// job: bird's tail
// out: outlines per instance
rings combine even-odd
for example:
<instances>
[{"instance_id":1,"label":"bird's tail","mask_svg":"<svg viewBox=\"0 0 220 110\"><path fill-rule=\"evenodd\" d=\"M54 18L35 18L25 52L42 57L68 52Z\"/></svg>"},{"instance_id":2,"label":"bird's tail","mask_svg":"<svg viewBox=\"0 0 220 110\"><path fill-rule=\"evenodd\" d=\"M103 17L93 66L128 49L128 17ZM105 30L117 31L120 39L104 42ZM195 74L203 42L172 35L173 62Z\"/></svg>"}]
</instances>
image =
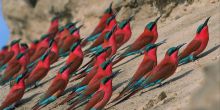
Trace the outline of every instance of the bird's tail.
<instances>
[{"instance_id":1,"label":"bird's tail","mask_svg":"<svg viewBox=\"0 0 220 110\"><path fill-rule=\"evenodd\" d=\"M54 96L50 96L50 97L46 99L41 101L38 103L33 107L32 108L33 110L37 110L41 107L43 106L43 107L49 104L57 99L58 98Z\"/></svg>"},{"instance_id":2,"label":"bird's tail","mask_svg":"<svg viewBox=\"0 0 220 110\"><path fill-rule=\"evenodd\" d=\"M87 72L84 72L74 77L70 82L73 82L82 78L86 76L87 74Z\"/></svg>"},{"instance_id":3,"label":"bird's tail","mask_svg":"<svg viewBox=\"0 0 220 110\"><path fill-rule=\"evenodd\" d=\"M75 108L77 105L81 103L85 100L86 100L86 97L82 96L77 99L73 101L71 101L70 100L69 105L72 105L66 110L71 110Z\"/></svg>"}]
</instances>

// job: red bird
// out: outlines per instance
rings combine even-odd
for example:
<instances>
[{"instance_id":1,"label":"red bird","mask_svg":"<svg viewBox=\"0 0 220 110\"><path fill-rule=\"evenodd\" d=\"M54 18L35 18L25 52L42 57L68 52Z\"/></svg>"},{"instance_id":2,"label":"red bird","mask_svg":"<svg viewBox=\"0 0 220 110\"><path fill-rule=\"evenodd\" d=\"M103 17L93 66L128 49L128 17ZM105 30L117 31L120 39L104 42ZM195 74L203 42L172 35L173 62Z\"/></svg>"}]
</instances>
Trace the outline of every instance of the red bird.
<instances>
[{"instance_id":1,"label":"red bird","mask_svg":"<svg viewBox=\"0 0 220 110\"><path fill-rule=\"evenodd\" d=\"M51 38L55 38L56 35L58 31L59 23L59 18L60 17L56 16L52 18L50 26L48 30L49 37Z\"/></svg>"},{"instance_id":2,"label":"red bird","mask_svg":"<svg viewBox=\"0 0 220 110\"><path fill-rule=\"evenodd\" d=\"M117 25L117 22L115 18L115 15L111 16L111 17L107 19L106 23L106 27L105 28L101 33L99 37L98 37L90 47L89 49L93 48L103 43L104 41L104 36L109 32L110 32L112 28L116 25Z\"/></svg>"},{"instance_id":3,"label":"red bird","mask_svg":"<svg viewBox=\"0 0 220 110\"><path fill-rule=\"evenodd\" d=\"M113 34L116 36L117 48L118 49L119 48L129 40L131 36L132 32L131 31L130 22L133 18L133 17L132 15L129 19L125 20L124 20L120 23L119 24L119 25L115 33Z\"/></svg>"},{"instance_id":4,"label":"red bird","mask_svg":"<svg viewBox=\"0 0 220 110\"><path fill-rule=\"evenodd\" d=\"M111 48L107 50L107 58L109 58L116 54L117 50L117 47L116 38L114 34L114 33L116 29L116 25L115 25L110 32L108 32L105 36L104 43L87 51L88 52L89 51L90 52L94 52L104 49L102 48L110 47L111 47Z\"/></svg>"},{"instance_id":5,"label":"red bird","mask_svg":"<svg viewBox=\"0 0 220 110\"><path fill-rule=\"evenodd\" d=\"M74 72L79 68L83 61L84 56L82 51L80 43L81 43L81 40L79 40L71 46L71 51L67 60L66 61L67 66L69 63L74 62L70 67L70 72L73 73Z\"/></svg>"},{"instance_id":6,"label":"red bird","mask_svg":"<svg viewBox=\"0 0 220 110\"><path fill-rule=\"evenodd\" d=\"M20 75L16 78L15 83L11 89L9 93L6 97L4 101L2 103L0 107L0 110L9 110L14 109L16 104L23 96L25 91L25 87L24 78L27 73L27 71L26 71Z\"/></svg>"},{"instance_id":7,"label":"red bird","mask_svg":"<svg viewBox=\"0 0 220 110\"><path fill-rule=\"evenodd\" d=\"M58 33L57 34L57 38L56 36L55 41L57 42L59 49L63 43L64 39L65 39L70 36L71 36L70 31L66 28L62 26L61 28L60 26Z\"/></svg>"},{"instance_id":8,"label":"red bird","mask_svg":"<svg viewBox=\"0 0 220 110\"><path fill-rule=\"evenodd\" d=\"M43 79L47 74L50 68L50 59L49 54L51 50L49 48L49 50L45 52L38 62L34 68L28 76L25 81L26 86L29 87L30 87L35 84L36 88L37 86L39 81Z\"/></svg>"},{"instance_id":9,"label":"red bird","mask_svg":"<svg viewBox=\"0 0 220 110\"><path fill-rule=\"evenodd\" d=\"M79 98L70 102L71 103L73 104L67 109L69 110L73 108L82 101L85 101L86 98L96 92L99 88L100 83L103 78L107 76L110 76L112 73L112 63L111 63L113 59L112 57L111 59L110 59L103 63L99 66L97 74L92 78L88 84L88 85L81 87L76 90L76 94L73 94L74 96L78 94L80 93L78 92L82 92L80 96L79 94Z\"/></svg>"},{"instance_id":10,"label":"red bird","mask_svg":"<svg viewBox=\"0 0 220 110\"><path fill-rule=\"evenodd\" d=\"M90 36L85 39L82 43L83 48L85 46L86 46L87 43L95 40L101 33L105 28L106 27L106 23L107 19L113 15L112 4L112 2L109 7L105 10L104 14L101 18L98 24L94 30L90 35Z\"/></svg>"},{"instance_id":11,"label":"red bird","mask_svg":"<svg viewBox=\"0 0 220 110\"><path fill-rule=\"evenodd\" d=\"M71 45L81 39L80 38L79 30L82 26L83 25L80 26L77 28L70 30L70 33L71 35L67 37L63 40L63 42L60 46L60 52L58 53L62 54L65 53L70 50Z\"/></svg>"},{"instance_id":12,"label":"red bird","mask_svg":"<svg viewBox=\"0 0 220 110\"><path fill-rule=\"evenodd\" d=\"M59 55L58 50L59 52L58 47L56 41L55 41L52 39L49 44L49 46L51 49L49 56L50 58L50 64L52 64L58 61Z\"/></svg>"},{"instance_id":13,"label":"red bird","mask_svg":"<svg viewBox=\"0 0 220 110\"><path fill-rule=\"evenodd\" d=\"M0 52L0 62L4 60L6 56L6 53L9 51L8 46L4 46Z\"/></svg>"},{"instance_id":14,"label":"red bird","mask_svg":"<svg viewBox=\"0 0 220 110\"><path fill-rule=\"evenodd\" d=\"M204 51L207 46L209 39L209 35L208 26L207 24L210 18L211 17L207 18L205 22L199 26L197 30L196 35L194 38L181 53L179 56L179 64L184 64L189 62L192 61L196 60L198 55L202 52Z\"/></svg>"},{"instance_id":15,"label":"red bird","mask_svg":"<svg viewBox=\"0 0 220 110\"><path fill-rule=\"evenodd\" d=\"M143 33L131 44L127 46L128 49L123 53L126 54L127 54L131 52L136 51L142 48L146 45L150 43L155 43L158 37L157 26L157 21L158 21L160 17L158 17L155 21L148 23L145 28ZM122 56L120 57L113 62L113 64L115 64L119 62L125 58L125 57Z\"/></svg>"},{"instance_id":16,"label":"red bird","mask_svg":"<svg viewBox=\"0 0 220 110\"><path fill-rule=\"evenodd\" d=\"M87 73L85 72L86 77L78 84L73 88L77 88L76 89L87 85L88 85L88 84L93 77L95 76L98 71L99 66L104 62L106 61L106 50L109 48L105 48L105 49L97 53L96 55L97 59L96 57L96 62L94 66L93 65L92 70ZM76 91L72 91L72 93L68 95L66 99L61 102L57 105L55 107L59 105L61 105L72 99L75 95L74 96L75 92Z\"/></svg>"},{"instance_id":17,"label":"red bird","mask_svg":"<svg viewBox=\"0 0 220 110\"><path fill-rule=\"evenodd\" d=\"M34 40L30 45L29 52L28 52L30 56L32 56L36 50L37 46L37 45L39 42L39 40Z\"/></svg>"},{"instance_id":18,"label":"red bird","mask_svg":"<svg viewBox=\"0 0 220 110\"><path fill-rule=\"evenodd\" d=\"M151 44L151 43L147 45L143 48L144 49L136 52L137 53L141 53L141 54L137 56L139 56L143 54L144 54L144 57L142 61L137 69L135 73L129 81L128 85L120 92L119 96L115 98L112 102L116 101L117 100L121 97L137 83L144 78L146 77L144 76L148 76L149 72L157 65L157 54L156 56L157 47L166 42L163 41L161 42L160 42L156 44Z\"/></svg>"},{"instance_id":19,"label":"red bird","mask_svg":"<svg viewBox=\"0 0 220 110\"><path fill-rule=\"evenodd\" d=\"M36 50L32 56L31 55L30 62L32 63L42 56L46 51L49 47L49 45L50 39L48 34L44 34L46 35L42 35L41 40L38 44Z\"/></svg>"},{"instance_id":20,"label":"red bird","mask_svg":"<svg viewBox=\"0 0 220 110\"><path fill-rule=\"evenodd\" d=\"M104 109L105 105L107 104L110 99L112 95L112 79L114 76L115 75L110 75L110 76L103 78L101 82L100 86L97 92L95 92L95 93L89 101L87 105L86 105L84 110L99 110Z\"/></svg>"},{"instance_id":21,"label":"red bird","mask_svg":"<svg viewBox=\"0 0 220 110\"><path fill-rule=\"evenodd\" d=\"M24 54L26 53L21 53L17 55L15 59L10 60L3 75L0 77L0 85L4 85L6 83L15 75L25 68L24 65L21 65L25 62L20 58L25 57Z\"/></svg>"},{"instance_id":22,"label":"red bird","mask_svg":"<svg viewBox=\"0 0 220 110\"><path fill-rule=\"evenodd\" d=\"M69 81L70 74L70 70L69 67L70 67L72 63L71 63L67 65L65 65L61 68L56 76L53 80L47 91L44 93L39 101L33 108L33 110L38 110L36 109L42 108L50 103L54 101L63 94L64 91L67 86L67 85Z\"/></svg>"},{"instance_id":23,"label":"red bird","mask_svg":"<svg viewBox=\"0 0 220 110\"><path fill-rule=\"evenodd\" d=\"M17 39L19 40L13 40L10 45L10 50L7 52L5 53L7 54L4 59L5 60L0 61L0 67L8 63L11 59L15 59L15 58L20 52L20 44L19 43L21 39Z\"/></svg>"}]
</instances>

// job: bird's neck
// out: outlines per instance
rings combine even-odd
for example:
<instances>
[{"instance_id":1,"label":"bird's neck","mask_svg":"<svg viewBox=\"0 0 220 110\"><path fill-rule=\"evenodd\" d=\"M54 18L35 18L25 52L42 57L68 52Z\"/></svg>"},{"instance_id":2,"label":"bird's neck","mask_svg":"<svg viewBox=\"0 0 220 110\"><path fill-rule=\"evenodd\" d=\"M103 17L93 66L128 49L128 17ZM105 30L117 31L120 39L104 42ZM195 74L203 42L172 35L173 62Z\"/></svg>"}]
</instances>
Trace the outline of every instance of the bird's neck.
<instances>
[{"instance_id":1,"label":"bird's neck","mask_svg":"<svg viewBox=\"0 0 220 110\"><path fill-rule=\"evenodd\" d=\"M20 47L18 43L16 44L14 44L11 48L11 52L12 50L15 54L15 55L19 54L20 50Z\"/></svg>"},{"instance_id":2,"label":"bird's neck","mask_svg":"<svg viewBox=\"0 0 220 110\"><path fill-rule=\"evenodd\" d=\"M79 39L80 39L80 35L79 30L76 30L72 35L74 38Z\"/></svg>"},{"instance_id":3,"label":"bird's neck","mask_svg":"<svg viewBox=\"0 0 220 110\"><path fill-rule=\"evenodd\" d=\"M106 29L112 29L117 23L117 22L114 18L109 24Z\"/></svg>"},{"instance_id":4,"label":"bird's neck","mask_svg":"<svg viewBox=\"0 0 220 110\"><path fill-rule=\"evenodd\" d=\"M158 25L155 25L152 30L152 31L154 35L154 36L158 37L157 26Z\"/></svg>"},{"instance_id":5,"label":"bird's neck","mask_svg":"<svg viewBox=\"0 0 220 110\"><path fill-rule=\"evenodd\" d=\"M130 33L131 33L131 30L130 23L127 23L125 27L123 29L125 32Z\"/></svg>"},{"instance_id":6,"label":"bird's neck","mask_svg":"<svg viewBox=\"0 0 220 110\"><path fill-rule=\"evenodd\" d=\"M42 42L41 42L39 46L44 47L49 47L49 38L44 39Z\"/></svg>"},{"instance_id":7,"label":"bird's neck","mask_svg":"<svg viewBox=\"0 0 220 110\"><path fill-rule=\"evenodd\" d=\"M41 67L48 68L50 67L50 59L48 55L42 62L42 59L39 63L40 68Z\"/></svg>"},{"instance_id":8,"label":"bird's neck","mask_svg":"<svg viewBox=\"0 0 220 110\"><path fill-rule=\"evenodd\" d=\"M58 29L59 24L59 20L57 19L51 22L51 27L50 25L49 31L53 31L50 29L57 28Z\"/></svg>"},{"instance_id":9,"label":"bird's neck","mask_svg":"<svg viewBox=\"0 0 220 110\"><path fill-rule=\"evenodd\" d=\"M70 73L69 68L67 69L62 73L62 77L66 80L68 80L70 75Z\"/></svg>"},{"instance_id":10,"label":"bird's neck","mask_svg":"<svg viewBox=\"0 0 220 110\"><path fill-rule=\"evenodd\" d=\"M172 63L177 65L178 63L178 51L175 51L172 55L168 56L170 55L166 54L165 59L166 61L170 61Z\"/></svg>"},{"instance_id":11,"label":"bird's neck","mask_svg":"<svg viewBox=\"0 0 220 110\"><path fill-rule=\"evenodd\" d=\"M103 90L107 92L111 92L112 90L112 79L110 80L104 84L101 84L100 86L100 90Z\"/></svg>"},{"instance_id":12,"label":"bird's neck","mask_svg":"<svg viewBox=\"0 0 220 110\"><path fill-rule=\"evenodd\" d=\"M21 80L17 83L13 85L15 86L12 88L17 89L24 88L25 86L24 78L20 79Z\"/></svg>"},{"instance_id":13,"label":"bird's neck","mask_svg":"<svg viewBox=\"0 0 220 110\"><path fill-rule=\"evenodd\" d=\"M83 57L83 53L80 45L78 46L77 46L73 53L79 57Z\"/></svg>"},{"instance_id":14,"label":"bird's neck","mask_svg":"<svg viewBox=\"0 0 220 110\"><path fill-rule=\"evenodd\" d=\"M144 58L149 58L154 61L157 62L157 55L156 54L157 48L152 49L150 50L146 53L145 54Z\"/></svg>"},{"instance_id":15,"label":"bird's neck","mask_svg":"<svg viewBox=\"0 0 220 110\"><path fill-rule=\"evenodd\" d=\"M106 59L106 52L103 53L97 57L96 64L99 65L103 63Z\"/></svg>"},{"instance_id":16,"label":"bird's neck","mask_svg":"<svg viewBox=\"0 0 220 110\"><path fill-rule=\"evenodd\" d=\"M208 26L205 26L201 31L200 33L197 33L195 39L198 40L202 40L206 41L209 40L209 35Z\"/></svg>"},{"instance_id":17,"label":"bird's neck","mask_svg":"<svg viewBox=\"0 0 220 110\"><path fill-rule=\"evenodd\" d=\"M59 52L58 47L56 42L55 42L53 42L51 51L57 54L58 54L58 50Z\"/></svg>"}]
</instances>

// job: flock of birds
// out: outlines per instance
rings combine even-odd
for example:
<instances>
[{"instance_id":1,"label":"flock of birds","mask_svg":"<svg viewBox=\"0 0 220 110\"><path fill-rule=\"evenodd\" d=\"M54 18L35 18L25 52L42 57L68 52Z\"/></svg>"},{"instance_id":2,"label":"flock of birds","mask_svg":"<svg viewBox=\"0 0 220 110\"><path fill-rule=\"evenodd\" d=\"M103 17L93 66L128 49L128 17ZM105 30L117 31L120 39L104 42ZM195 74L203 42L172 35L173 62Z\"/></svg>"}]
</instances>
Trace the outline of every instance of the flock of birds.
<instances>
[{"instance_id":1,"label":"flock of birds","mask_svg":"<svg viewBox=\"0 0 220 110\"><path fill-rule=\"evenodd\" d=\"M130 26L133 16L118 23L115 19L116 15L112 9L112 3L105 11L98 24L90 36L81 40L79 31L82 26L76 27L77 22L69 23L64 26L59 26L59 17L54 17L51 21L50 29L39 40L35 40L28 45L25 43L20 43L20 39L14 40L7 46L3 47L0 53L0 70L3 74L0 75L0 85L5 86L10 84L10 91L0 106L0 110L8 110L13 109L26 92L38 87L40 81L47 76L52 64L56 63L61 58L68 57L63 66L57 71L57 75L53 78L50 85L37 102L32 108L34 110L39 110L56 100L63 95L67 87L68 83L81 79L81 82L73 86L70 94L63 100L56 103L53 108L67 103L69 106L68 110L75 109L85 104L85 110L98 110L103 109L110 99L113 91L112 86L112 79L122 72L121 70L113 71L114 66L123 59L129 56L134 56L134 58L143 55L143 59L136 71L125 88L121 91L117 97L113 99L110 103L115 103L126 98L131 96L139 91L157 84L162 84L163 81L173 75L178 66L196 60L198 55L203 52L207 45L209 40L208 23L210 17L206 19L204 23L199 26L197 30L194 38L180 54L179 49L185 45L185 43L169 48L161 62L157 64L157 47L167 42L166 40L156 43L158 37L157 26L157 21L161 18L159 17L154 21L148 23L144 29L144 32L132 43L124 48L120 49L130 38L132 34ZM90 57L90 60L86 64L82 65L84 57ZM81 49L86 46L89 47L84 51ZM116 52L124 50L120 55Z\"/></svg>"}]
</instances>

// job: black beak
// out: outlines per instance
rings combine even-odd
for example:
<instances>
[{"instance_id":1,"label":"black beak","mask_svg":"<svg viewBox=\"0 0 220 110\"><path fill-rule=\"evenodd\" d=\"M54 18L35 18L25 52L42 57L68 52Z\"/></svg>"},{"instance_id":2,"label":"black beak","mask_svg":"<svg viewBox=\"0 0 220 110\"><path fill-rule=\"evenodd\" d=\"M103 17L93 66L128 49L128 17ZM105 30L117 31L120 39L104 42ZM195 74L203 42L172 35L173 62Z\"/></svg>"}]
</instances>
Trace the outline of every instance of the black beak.
<instances>
[{"instance_id":1,"label":"black beak","mask_svg":"<svg viewBox=\"0 0 220 110\"><path fill-rule=\"evenodd\" d=\"M182 43L184 44L181 44L176 47L177 49L178 50L186 44L187 43Z\"/></svg>"},{"instance_id":2,"label":"black beak","mask_svg":"<svg viewBox=\"0 0 220 110\"><path fill-rule=\"evenodd\" d=\"M134 16L130 16L128 19L128 23L129 22L134 19Z\"/></svg>"},{"instance_id":3,"label":"black beak","mask_svg":"<svg viewBox=\"0 0 220 110\"><path fill-rule=\"evenodd\" d=\"M204 23L203 26L206 26L207 25L209 20L211 16L207 18Z\"/></svg>"},{"instance_id":4,"label":"black beak","mask_svg":"<svg viewBox=\"0 0 220 110\"><path fill-rule=\"evenodd\" d=\"M156 19L154 22L155 23L159 22L157 21L163 16L161 15L157 18Z\"/></svg>"},{"instance_id":5,"label":"black beak","mask_svg":"<svg viewBox=\"0 0 220 110\"><path fill-rule=\"evenodd\" d=\"M157 47L165 43L166 43L166 39L162 41L155 44L156 46Z\"/></svg>"}]
</instances>

